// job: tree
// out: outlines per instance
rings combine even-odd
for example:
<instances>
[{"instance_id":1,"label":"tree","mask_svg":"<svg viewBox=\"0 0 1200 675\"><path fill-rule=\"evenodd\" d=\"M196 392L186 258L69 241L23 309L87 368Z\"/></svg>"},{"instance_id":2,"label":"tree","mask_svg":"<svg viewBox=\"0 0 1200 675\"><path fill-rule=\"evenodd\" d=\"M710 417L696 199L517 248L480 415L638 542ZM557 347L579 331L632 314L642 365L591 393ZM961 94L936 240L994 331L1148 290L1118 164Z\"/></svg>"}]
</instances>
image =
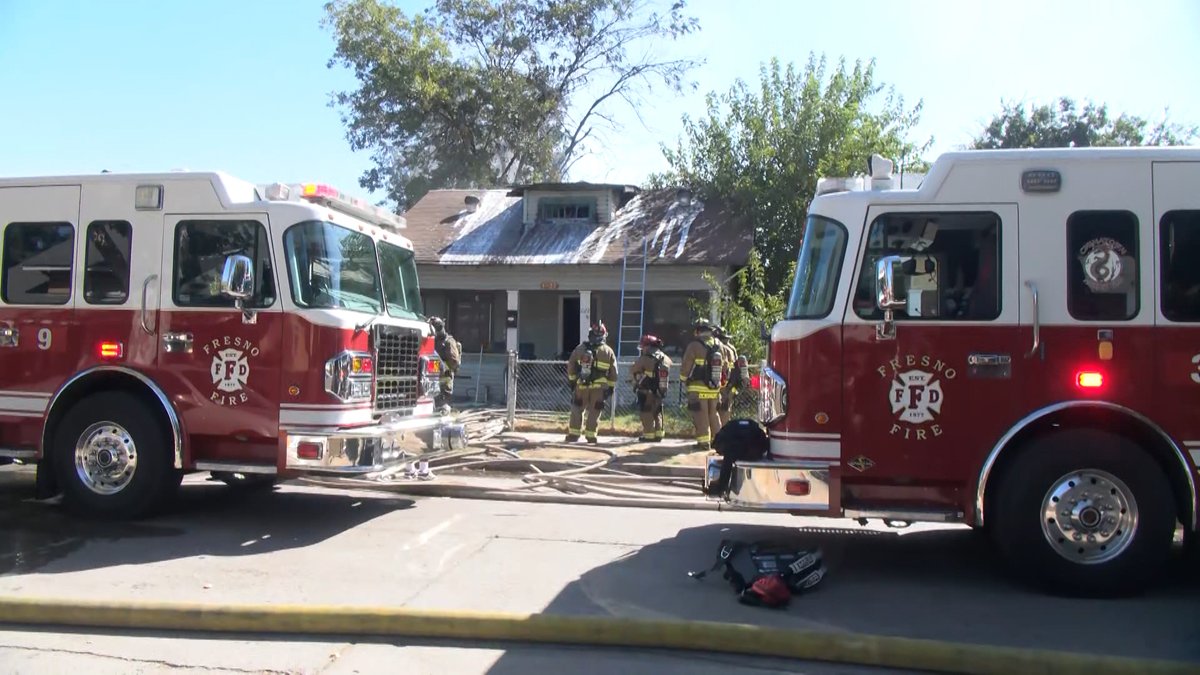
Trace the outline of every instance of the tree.
<instances>
[{"instance_id":1,"label":"tree","mask_svg":"<svg viewBox=\"0 0 1200 675\"><path fill-rule=\"evenodd\" d=\"M766 349L761 332L783 318L787 301L784 292L767 293L764 265L759 254L755 249L751 254L747 264L736 273L729 287L708 273L704 275L705 281L716 294L716 313L739 354L746 356L751 363L756 363L766 358ZM709 300L691 300L691 309L698 316L710 316L714 308ZM794 268L796 263L791 263L789 270Z\"/></svg>"},{"instance_id":2,"label":"tree","mask_svg":"<svg viewBox=\"0 0 1200 675\"><path fill-rule=\"evenodd\" d=\"M1111 117L1106 104L1085 102L1082 109L1078 109L1075 101L1066 97L1062 97L1052 104L1030 105L1027 110L1025 104L1001 102L1002 111L993 117L970 147L977 149L1165 145L1183 145L1197 140L1198 130L1196 126L1184 126L1170 122L1165 115L1161 121L1153 125L1143 118L1127 114Z\"/></svg>"},{"instance_id":3,"label":"tree","mask_svg":"<svg viewBox=\"0 0 1200 675\"><path fill-rule=\"evenodd\" d=\"M614 129L612 106L620 101L632 105L659 83L680 91L694 60L656 58L654 46L698 29L696 19L684 15L684 0L676 0L662 16L651 9L650 0L436 0L429 11L411 16L379 0L336 0L326 5L325 25L336 37L336 49L328 67L347 66L359 81L356 90L334 93L333 104L341 109L352 149L371 149L373 166L359 181L369 190L383 190L399 205L410 205L432 188L493 186L538 180L559 180L603 128Z\"/></svg>"},{"instance_id":4,"label":"tree","mask_svg":"<svg viewBox=\"0 0 1200 675\"><path fill-rule=\"evenodd\" d=\"M684 116L683 133L675 148L662 148L671 170L654 182L688 185L704 198L724 200L754 223L754 237L763 267L763 293L778 299L789 285L809 204L821 176L848 176L865 172L868 157L876 152L911 166L930 145L917 146L905 139L919 118L921 104L906 109L903 99L875 80L873 61L848 67L843 59L829 69L824 57L813 56L800 68L773 60L761 68L759 86L753 89L739 79L726 95L708 94L706 115L697 120Z\"/></svg>"}]
</instances>

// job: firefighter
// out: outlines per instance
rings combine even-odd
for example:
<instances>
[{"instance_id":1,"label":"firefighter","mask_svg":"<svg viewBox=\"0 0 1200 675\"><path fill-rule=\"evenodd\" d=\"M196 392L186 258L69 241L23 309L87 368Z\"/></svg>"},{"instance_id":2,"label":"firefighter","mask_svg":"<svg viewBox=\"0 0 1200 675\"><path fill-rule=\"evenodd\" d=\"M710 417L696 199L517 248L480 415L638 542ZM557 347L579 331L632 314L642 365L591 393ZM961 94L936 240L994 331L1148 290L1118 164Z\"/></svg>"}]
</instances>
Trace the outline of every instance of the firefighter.
<instances>
[{"instance_id":1,"label":"firefighter","mask_svg":"<svg viewBox=\"0 0 1200 675\"><path fill-rule=\"evenodd\" d=\"M435 399L435 405L442 414L448 414L450 410L450 402L453 391L454 378L461 364L461 348L458 342L446 331L444 319L438 317L433 317L428 321L434 332L435 340L435 350L443 364L442 370L439 376L439 391Z\"/></svg>"},{"instance_id":2,"label":"firefighter","mask_svg":"<svg viewBox=\"0 0 1200 675\"><path fill-rule=\"evenodd\" d=\"M713 336L713 325L705 319L699 319L694 325L695 339L689 344L684 353L681 371L681 376L686 383L688 408L694 418L696 449L710 450L713 434L720 430L717 408L720 391L726 379L725 355L718 340Z\"/></svg>"},{"instance_id":3,"label":"firefighter","mask_svg":"<svg viewBox=\"0 0 1200 675\"><path fill-rule=\"evenodd\" d=\"M587 341L579 345L570 355L567 367L569 384L572 394L572 405L566 442L577 442L582 431L589 443L598 444L597 433L598 420L606 402L611 395L617 379L616 354L606 343L607 331L602 321L591 326ZM582 424L586 413L586 425Z\"/></svg>"},{"instance_id":4,"label":"firefighter","mask_svg":"<svg viewBox=\"0 0 1200 675\"><path fill-rule=\"evenodd\" d=\"M718 400L718 430L730 419L733 401L745 384L743 380L748 378L744 360L739 359L737 351L728 335L722 326L717 325L713 327L713 335L720 342L728 375L725 385L721 390Z\"/></svg>"},{"instance_id":5,"label":"firefighter","mask_svg":"<svg viewBox=\"0 0 1200 675\"><path fill-rule=\"evenodd\" d=\"M663 400L667 390L669 371L672 364L670 358L663 352L664 342L654 335L647 334L641 338L640 344L641 354L631 367L631 377L637 398L644 434L639 438L639 442L651 442L662 441L665 436L663 420Z\"/></svg>"}]
</instances>

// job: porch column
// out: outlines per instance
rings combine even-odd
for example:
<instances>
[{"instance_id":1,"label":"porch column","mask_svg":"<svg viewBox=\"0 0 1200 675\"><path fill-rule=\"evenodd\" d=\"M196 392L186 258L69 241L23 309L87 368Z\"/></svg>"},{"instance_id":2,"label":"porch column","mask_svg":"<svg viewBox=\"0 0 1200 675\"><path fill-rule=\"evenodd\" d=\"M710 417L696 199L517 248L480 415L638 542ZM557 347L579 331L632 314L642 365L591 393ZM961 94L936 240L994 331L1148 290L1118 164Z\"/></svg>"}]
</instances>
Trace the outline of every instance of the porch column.
<instances>
[{"instance_id":1,"label":"porch column","mask_svg":"<svg viewBox=\"0 0 1200 675\"><path fill-rule=\"evenodd\" d=\"M515 290L507 290L507 297L506 334L506 351L510 352L519 351L518 319L519 301L519 291Z\"/></svg>"},{"instance_id":2,"label":"porch column","mask_svg":"<svg viewBox=\"0 0 1200 675\"><path fill-rule=\"evenodd\" d=\"M720 317L719 303L720 299L720 295L719 291L710 289L709 292L710 321L714 323L719 323Z\"/></svg>"},{"instance_id":3,"label":"porch column","mask_svg":"<svg viewBox=\"0 0 1200 675\"><path fill-rule=\"evenodd\" d=\"M580 308L579 313L580 341L586 340L591 324L591 290L579 290Z\"/></svg>"}]
</instances>

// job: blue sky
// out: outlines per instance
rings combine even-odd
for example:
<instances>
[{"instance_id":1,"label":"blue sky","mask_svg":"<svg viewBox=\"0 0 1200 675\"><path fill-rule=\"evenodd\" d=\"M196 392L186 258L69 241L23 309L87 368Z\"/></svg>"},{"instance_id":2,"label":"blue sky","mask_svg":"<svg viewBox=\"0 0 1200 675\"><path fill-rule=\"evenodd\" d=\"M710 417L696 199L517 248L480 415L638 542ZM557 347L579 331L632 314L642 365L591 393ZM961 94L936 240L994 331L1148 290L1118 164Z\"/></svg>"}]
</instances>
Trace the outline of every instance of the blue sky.
<instances>
[{"instance_id":1,"label":"blue sky","mask_svg":"<svg viewBox=\"0 0 1200 675\"><path fill-rule=\"evenodd\" d=\"M334 43L320 24L323 12L321 0L184 1L180 0L0 0L0 176L40 175L82 172L221 169L256 182L319 180L362 195L356 179L370 164L368 153L350 151L337 111L327 106L330 92L355 85L349 73L326 68ZM623 128L576 165L575 179L635 183L665 166L657 145L676 139L682 113L702 113L704 92L726 90L737 77L755 81L760 64L771 57L803 63L810 50L833 57L877 58L877 75L911 102L925 101L918 137L936 139L930 158L966 143L1005 99L1044 101L1062 95L1108 102L1111 109L1158 119L1168 106L1173 120L1200 124L1200 2L1194 0L950 2L811 2L764 0L689 0L690 11L700 18L702 32L666 47L670 54L707 59L694 75L699 91L681 97L659 92L636 114L626 108L614 111ZM399 4L412 11L428 2L404 0Z\"/></svg>"}]
</instances>

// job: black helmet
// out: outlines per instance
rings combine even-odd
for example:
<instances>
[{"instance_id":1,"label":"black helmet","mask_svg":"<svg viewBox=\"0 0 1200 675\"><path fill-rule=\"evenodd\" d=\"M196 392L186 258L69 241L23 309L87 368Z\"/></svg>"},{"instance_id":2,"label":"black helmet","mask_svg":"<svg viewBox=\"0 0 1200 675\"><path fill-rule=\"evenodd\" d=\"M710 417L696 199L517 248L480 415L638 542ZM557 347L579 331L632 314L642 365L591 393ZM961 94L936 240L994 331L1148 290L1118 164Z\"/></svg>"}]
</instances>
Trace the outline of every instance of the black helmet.
<instances>
[{"instance_id":1,"label":"black helmet","mask_svg":"<svg viewBox=\"0 0 1200 675\"><path fill-rule=\"evenodd\" d=\"M430 318L428 322L432 328L435 334L439 335L439 336L445 333L445 323L443 319L435 316Z\"/></svg>"},{"instance_id":2,"label":"black helmet","mask_svg":"<svg viewBox=\"0 0 1200 675\"><path fill-rule=\"evenodd\" d=\"M601 321L599 321L591 325L588 335L588 343L594 346L598 346L603 343L604 343L607 337L607 329Z\"/></svg>"}]
</instances>

